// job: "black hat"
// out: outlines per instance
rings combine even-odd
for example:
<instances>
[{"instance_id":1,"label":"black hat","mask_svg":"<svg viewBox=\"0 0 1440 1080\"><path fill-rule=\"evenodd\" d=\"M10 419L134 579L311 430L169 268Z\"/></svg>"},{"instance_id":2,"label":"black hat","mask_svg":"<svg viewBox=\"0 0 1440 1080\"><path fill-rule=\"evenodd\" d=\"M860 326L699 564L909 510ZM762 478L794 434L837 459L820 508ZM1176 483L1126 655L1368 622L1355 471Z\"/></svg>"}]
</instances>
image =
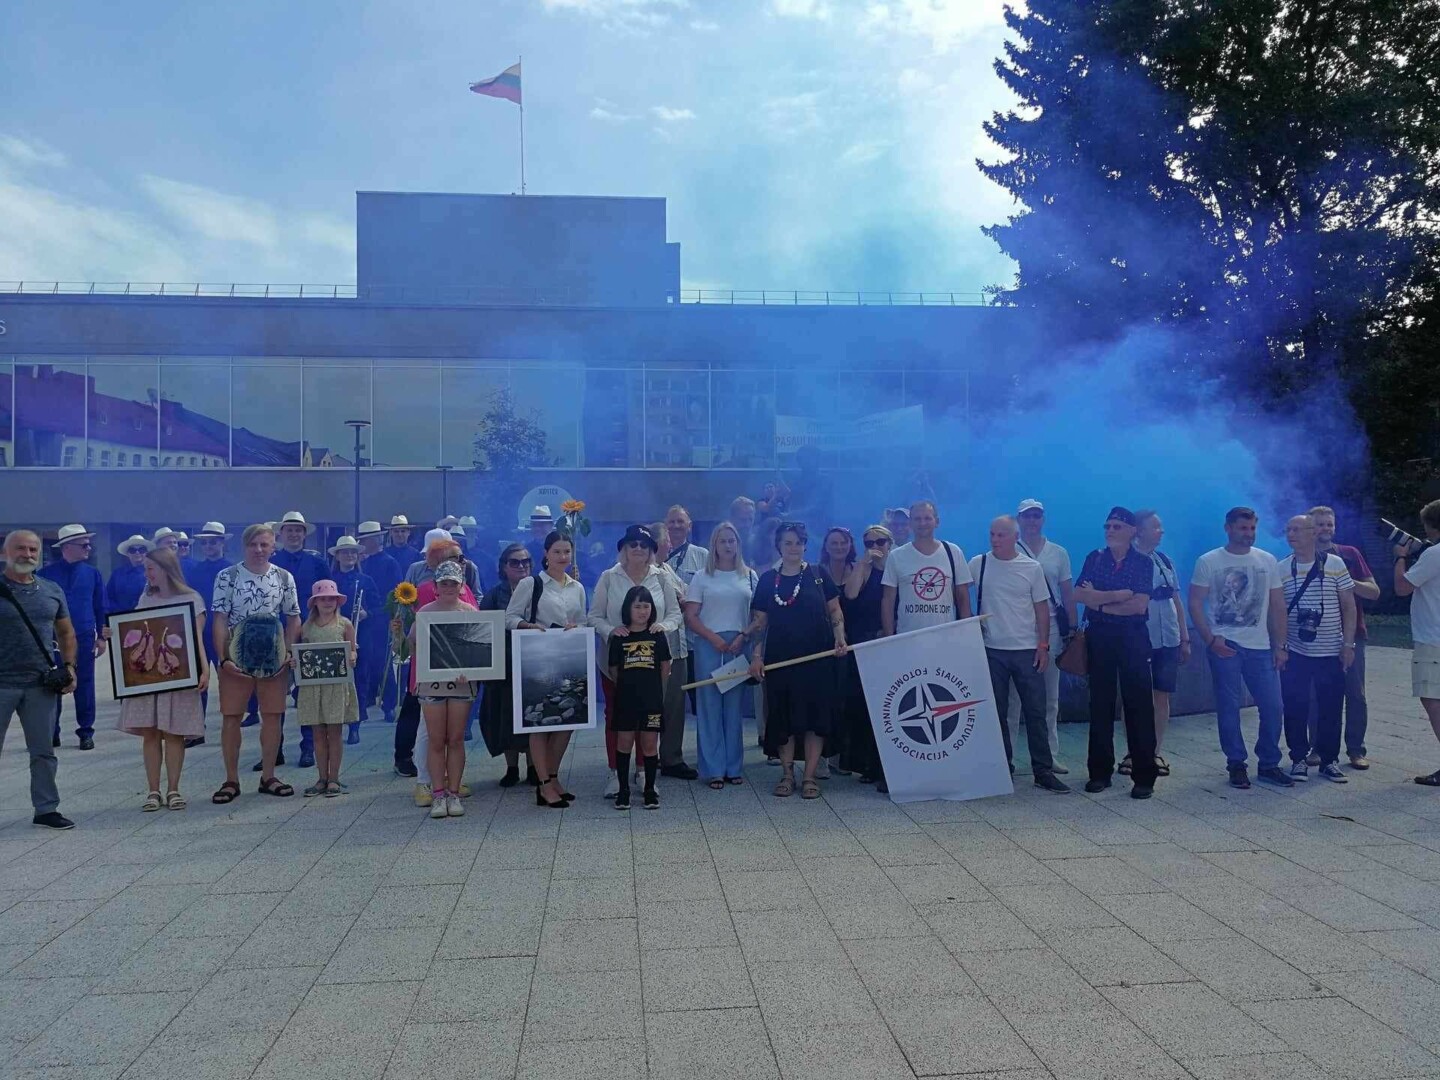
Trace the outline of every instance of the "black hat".
<instances>
[{"instance_id":1,"label":"black hat","mask_svg":"<svg viewBox=\"0 0 1440 1080\"><path fill-rule=\"evenodd\" d=\"M617 552L623 550L629 543L637 541L643 543L653 553L658 551L658 545L650 530L642 525L634 524L628 526L624 534L617 543Z\"/></svg>"},{"instance_id":2,"label":"black hat","mask_svg":"<svg viewBox=\"0 0 1440 1080\"><path fill-rule=\"evenodd\" d=\"M1135 516L1130 510L1122 506L1115 506L1108 512L1106 520L1117 520L1135 528L1137 524Z\"/></svg>"}]
</instances>

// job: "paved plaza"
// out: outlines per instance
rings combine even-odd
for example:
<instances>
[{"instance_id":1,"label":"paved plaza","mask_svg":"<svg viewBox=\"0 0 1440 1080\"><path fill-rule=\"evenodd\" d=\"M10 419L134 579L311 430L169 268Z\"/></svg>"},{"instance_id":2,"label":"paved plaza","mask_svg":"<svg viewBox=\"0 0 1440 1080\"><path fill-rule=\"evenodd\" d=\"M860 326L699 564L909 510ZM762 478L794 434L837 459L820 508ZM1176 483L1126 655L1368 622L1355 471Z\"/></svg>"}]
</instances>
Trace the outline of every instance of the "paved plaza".
<instances>
[{"instance_id":1,"label":"paved plaza","mask_svg":"<svg viewBox=\"0 0 1440 1080\"><path fill-rule=\"evenodd\" d=\"M432 822L391 769L391 727L372 722L345 758L350 795L333 800L259 797L247 771L242 799L223 809L207 802L220 777L218 731L188 759L186 811L144 814L139 741L112 730L115 706L103 706L96 752L60 751L62 808L79 827L58 835L31 827L23 740L15 724L0 760L0 1080L197 1080L647 1077L682 1078L1139 1077L1201 1080L1440 1077L1440 795L1410 781L1440 763L1440 750L1409 693L1408 651L1370 653L1372 769L1342 786L1315 780L1291 790L1227 788L1212 715L1177 719L1166 747L1174 772L1148 803L1129 800L1127 781L1100 796L1045 794L1022 777L1015 797L899 807L847 776L824 781L818 802L769 795L778 771L751 749L745 786L722 790L662 779L660 811L619 813L602 799L603 744L590 732L566 762L577 804L562 812L535 807L531 788L497 789L498 767L479 751L466 817ZM1083 782L1084 729L1061 729L1074 786ZM246 729L245 767L258 753L257 729ZM312 777L291 767L281 774L299 788Z\"/></svg>"}]
</instances>

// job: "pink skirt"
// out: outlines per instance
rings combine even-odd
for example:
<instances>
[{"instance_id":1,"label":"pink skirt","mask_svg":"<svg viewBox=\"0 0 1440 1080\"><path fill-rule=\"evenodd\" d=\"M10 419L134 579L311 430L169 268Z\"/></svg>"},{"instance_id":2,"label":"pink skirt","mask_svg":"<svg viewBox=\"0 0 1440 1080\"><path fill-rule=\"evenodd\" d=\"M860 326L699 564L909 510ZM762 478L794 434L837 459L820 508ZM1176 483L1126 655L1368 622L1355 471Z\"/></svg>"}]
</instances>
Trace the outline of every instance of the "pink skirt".
<instances>
[{"instance_id":1,"label":"pink skirt","mask_svg":"<svg viewBox=\"0 0 1440 1080\"><path fill-rule=\"evenodd\" d=\"M200 737L206 733L199 690L180 690L129 698L122 702L117 726L119 730L138 735L150 729L188 738Z\"/></svg>"}]
</instances>

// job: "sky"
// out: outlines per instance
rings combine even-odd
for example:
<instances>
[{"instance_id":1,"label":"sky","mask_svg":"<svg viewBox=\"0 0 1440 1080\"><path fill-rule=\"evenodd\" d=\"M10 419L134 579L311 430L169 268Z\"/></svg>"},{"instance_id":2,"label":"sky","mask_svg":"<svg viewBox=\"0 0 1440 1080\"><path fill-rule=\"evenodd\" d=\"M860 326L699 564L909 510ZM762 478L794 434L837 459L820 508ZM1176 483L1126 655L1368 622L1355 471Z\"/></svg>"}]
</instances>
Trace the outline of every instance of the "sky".
<instances>
[{"instance_id":1,"label":"sky","mask_svg":"<svg viewBox=\"0 0 1440 1080\"><path fill-rule=\"evenodd\" d=\"M1013 212L1010 197L979 175L974 159L998 156L980 124L1013 101L991 69L1005 36L1001 0L314 0L255 0L229 5L87 0L13 0L7 5L0 76L0 280L353 283L355 190L513 192L519 189L519 110L510 102L470 94L466 87L524 57L526 176L529 194L661 195L669 199L669 240L681 242L684 288L966 291L1011 280L1013 266L978 229Z\"/></svg>"}]
</instances>

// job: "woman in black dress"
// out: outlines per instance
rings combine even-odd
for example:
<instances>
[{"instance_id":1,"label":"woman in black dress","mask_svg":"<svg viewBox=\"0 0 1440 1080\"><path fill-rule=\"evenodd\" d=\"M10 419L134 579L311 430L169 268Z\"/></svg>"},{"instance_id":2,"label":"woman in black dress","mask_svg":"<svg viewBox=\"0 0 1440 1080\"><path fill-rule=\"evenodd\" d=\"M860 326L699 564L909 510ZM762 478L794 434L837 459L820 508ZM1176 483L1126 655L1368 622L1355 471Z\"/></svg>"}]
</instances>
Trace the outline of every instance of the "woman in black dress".
<instances>
[{"instance_id":1,"label":"woman in black dress","mask_svg":"<svg viewBox=\"0 0 1440 1080\"><path fill-rule=\"evenodd\" d=\"M893 536L884 525L872 525L863 532L864 557L855 562L846 576L840 600L849 642L853 645L880 637L883 570L893 544ZM878 792L888 793L874 732L854 655L844 661L845 673L842 677L846 754L845 767L859 773L860 783L876 783Z\"/></svg>"},{"instance_id":2,"label":"woman in black dress","mask_svg":"<svg viewBox=\"0 0 1440 1080\"><path fill-rule=\"evenodd\" d=\"M836 586L823 569L804 561L807 532L802 523L783 522L776 531L775 546L781 558L781 567L762 573L752 601L753 620L747 635L756 642L749 673L764 682L766 707L765 752L781 759L783 775L773 792L779 798L794 794L793 764L798 743L803 747L804 773L801 788L802 798L813 799L820 795L815 775L825 742L837 722L837 677L835 657L825 657L765 674L764 665L828 650L843 658L847 650L844 623Z\"/></svg>"},{"instance_id":3,"label":"woman in black dress","mask_svg":"<svg viewBox=\"0 0 1440 1080\"><path fill-rule=\"evenodd\" d=\"M504 755L508 767L499 784L503 787L512 787L519 781L518 762L519 753L528 749L528 737L513 734L512 688L510 654L507 648L505 680L484 683L484 698L481 706L480 721L482 737L492 757ZM498 560L498 583L485 593L479 609L505 611L515 586L534 571L531 557L523 544L513 542L503 550ZM527 784L538 786L538 777L527 756Z\"/></svg>"}]
</instances>

